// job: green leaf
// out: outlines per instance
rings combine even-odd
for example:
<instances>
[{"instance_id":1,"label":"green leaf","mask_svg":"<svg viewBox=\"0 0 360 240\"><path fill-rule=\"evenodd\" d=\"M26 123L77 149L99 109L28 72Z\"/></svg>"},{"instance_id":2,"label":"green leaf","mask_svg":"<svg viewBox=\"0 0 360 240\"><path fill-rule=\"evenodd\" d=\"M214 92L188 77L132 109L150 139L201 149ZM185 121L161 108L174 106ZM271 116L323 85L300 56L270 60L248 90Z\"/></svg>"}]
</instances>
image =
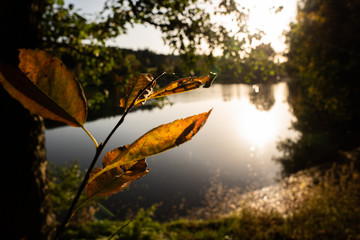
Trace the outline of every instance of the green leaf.
<instances>
[{"instance_id":1,"label":"green leaf","mask_svg":"<svg viewBox=\"0 0 360 240\"><path fill-rule=\"evenodd\" d=\"M19 69L4 63L0 63L0 81L5 89L11 96L19 101L22 105L33 113L47 118L65 123L72 126L78 126L82 127L86 120L87 114L87 106L85 97L82 89L76 79L75 75L67 69L63 63L58 59L41 50L20 49L19 60Z\"/></svg>"},{"instance_id":2,"label":"green leaf","mask_svg":"<svg viewBox=\"0 0 360 240\"><path fill-rule=\"evenodd\" d=\"M90 184L94 181L98 181L98 177L102 178L106 172L116 169L120 166L126 166L128 167L147 157L160 153L179 145L190 140L201 128L205 123L211 111L210 111L183 119L176 120L170 123L158 126L158 127L151 130L138 139L128 147L120 151L116 152L116 154L111 156L115 159L108 162L103 162L104 168L101 170L97 169L92 175L89 180L88 184Z\"/></svg>"}]
</instances>

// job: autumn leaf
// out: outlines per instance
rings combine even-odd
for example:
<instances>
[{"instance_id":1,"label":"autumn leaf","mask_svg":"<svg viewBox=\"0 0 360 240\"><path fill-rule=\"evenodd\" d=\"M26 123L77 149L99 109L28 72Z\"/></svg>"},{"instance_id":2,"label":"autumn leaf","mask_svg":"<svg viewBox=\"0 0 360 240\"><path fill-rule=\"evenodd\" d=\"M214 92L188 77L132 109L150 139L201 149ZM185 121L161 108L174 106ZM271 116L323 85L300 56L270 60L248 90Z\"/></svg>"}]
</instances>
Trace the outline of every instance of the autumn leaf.
<instances>
[{"instance_id":1,"label":"autumn leaf","mask_svg":"<svg viewBox=\"0 0 360 240\"><path fill-rule=\"evenodd\" d=\"M206 81L203 87L206 88L207 88L211 87L212 83L213 83L217 76L217 74L212 72L210 72L209 75L210 78Z\"/></svg>"},{"instance_id":2,"label":"autumn leaf","mask_svg":"<svg viewBox=\"0 0 360 240\"><path fill-rule=\"evenodd\" d=\"M145 159L140 159L134 164L128 164L120 165L108 171L102 172L97 178L86 185L86 200L95 197L103 197L111 195L116 193L124 189L130 185L134 181L146 175L149 171ZM128 145L122 148L116 148L112 151L108 152L104 157L102 162L104 168L109 165L111 165L118 155L129 147ZM90 174L90 178L103 170L100 168L95 168Z\"/></svg>"},{"instance_id":3,"label":"autumn leaf","mask_svg":"<svg viewBox=\"0 0 360 240\"><path fill-rule=\"evenodd\" d=\"M165 151L188 141L199 131L206 121L211 112L211 109L210 111L183 119L179 119L167 124L161 125L151 130L138 139L128 147L122 151L116 152L116 155L111 155L115 158L109 163L105 164L104 168L93 173L89 180L89 184L94 181L98 181L97 178L103 175L105 172L112 171L112 169L118 169L119 166L131 166L138 161L145 158Z\"/></svg>"},{"instance_id":4,"label":"autumn leaf","mask_svg":"<svg viewBox=\"0 0 360 240\"><path fill-rule=\"evenodd\" d=\"M144 93L137 99L135 104L133 105L135 106L140 105L145 103L147 97L151 94L156 83L153 78L151 74L141 74L136 78L132 78L128 84L126 90L126 97L120 99L120 107L127 108L129 108L131 104L135 99L141 90L145 89ZM145 88L152 82L152 83L146 90Z\"/></svg>"},{"instance_id":5,"label":"autumn leaf","mask_svg":"<svg viewBox=\"0 0 360 240\"><path fill-rule=\"evenodd\" d=\"M33 113L47 118L65 123L72 126L83 126L86 120L87 114L87 106L85 97L82 89L73 73L67 69L63 63L58 59L41 50L20 49L19 60L19 69L4 63L0 63L0 81L7 92Z\"/></svg>"},{"instance_id":6,"label":"autumn leaf","mask_svg":"<svg viewBox=\"0 0 360 240\"><path fill-rule=\"evenodd\" d=\"M203 85L206 88L210 87L212 83L215 79L217 75L212 73L204 77L190 77L179 79L175 81L170 83L166 86L156 91L149 96L148 99L157 98L166 96L185 92L197 89L198 88Z\"/></svg>"},{"instance_id":7,"label":"autumn leaf","mask_svg":"<svg viewBox=\"0 0 360 240\"><path fill-rule=\"evenodd\" d=\"M172 82L165 86L140 98L136 100L134 106L137 106L144 103L147 100L163 97L171 95L185 92L197 89L198 88L203 85L205 88L209 88L215 79L217 74L211 73L204 77L192 77L182 78ZM122 98L120 101L120 107L126 107L127 108L134 99L126 98ZM137 87L137 91L141 90L145 86ZM153 79L151 75L147 74L151 76L151 79ZM134 89L136 88L131 88Z\"/></svg>"}]
</instances>

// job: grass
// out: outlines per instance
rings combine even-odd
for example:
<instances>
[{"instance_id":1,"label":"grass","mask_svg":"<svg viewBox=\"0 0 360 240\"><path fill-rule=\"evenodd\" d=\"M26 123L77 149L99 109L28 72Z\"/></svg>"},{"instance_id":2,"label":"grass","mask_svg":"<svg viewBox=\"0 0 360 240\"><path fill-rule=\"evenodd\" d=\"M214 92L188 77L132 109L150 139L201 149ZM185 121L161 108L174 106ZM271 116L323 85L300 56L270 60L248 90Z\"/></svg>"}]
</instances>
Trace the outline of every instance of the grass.
<instances>
[{"instance_id":1,"label":"grass","mask_svg":"<svg viewBox=\"0 0 360 240\"><path fill-rule=\"evenodd\" d=\"M245 204L236 211L221 217L206 219L181 219L165 223L160 223L152 218L157 206L145 210L141 209L135 218L129 221L92 220L74 228L70 227L64 235L64 239L109 239L113 233L112 239L182 239L186 240L205 239L331 239L360 239L360 173L354 169L353 164L337 167L335 166L324 174L318 177L315 184L308 184L304 187L304 181L292 183L301 186L291 190L294 197L287 197L284 204L292 207L282 212L275 209L267 209L256 207L250 204ZM303 193L299 195L299 189L303 189Z\"/></svg>"}]
</instances>

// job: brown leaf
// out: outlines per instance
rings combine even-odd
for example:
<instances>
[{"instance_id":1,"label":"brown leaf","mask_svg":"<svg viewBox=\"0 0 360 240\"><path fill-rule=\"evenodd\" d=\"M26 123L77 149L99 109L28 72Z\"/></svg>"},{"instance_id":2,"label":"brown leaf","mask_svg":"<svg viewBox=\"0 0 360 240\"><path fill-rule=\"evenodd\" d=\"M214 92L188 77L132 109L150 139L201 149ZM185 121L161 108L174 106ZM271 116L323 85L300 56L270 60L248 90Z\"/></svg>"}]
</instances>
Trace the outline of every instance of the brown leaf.
<instances>
[{"instance_id":1,"label":"brown leaf","mask_svg":"<svg viewBox=\"0 0 360 240\"><path fill-rule=\"evenodd\" d=\"M153 81L151 87L147 88L143 95L139 97L134 105L135 106L146 103L145 102L147 97L151 94L153 89L157 82L152 80L154 79L153 78L151 74L141 74L136 78L132 78L128 84L126 91L126 95L125 97L120 99L120 107L127 108L129 108L131 104L139 93L142 90L148 86L148 84Z\"/></svg>"},{"instance_id":2,"label":"brown leaf","mask_svg":"<svg viewBox=\"0 0 360 240\"><path fill-rule=\"evenodd\" d=\"M137 99L134 105L135 106L137 106L141 104L144 104L146 100L148 100L167 96L171 95L185 92L197 89L198 88L204 84L204 88L209 88L215 79L217 74L211 73L210 74L204 77L188 77L180 79L177 80L170 83L164 87L157 90L153 92L147 96L143 96L142 98ZM126 102L126 98L124 98L120 100L120 107L123 107L129 105L134 98L132 98L131 102L129 98Z\"/></svg>"},{"instance_id":3,"label":"brown leaf","mask_svg":"<svg viewBox=\"0 0 360 240\"><path fill-rule=\"evenodd\" d=\"M19 69L11 66L4 63L0 63L0 81L11 96L18 100L22 105L33 113L53 120L60 121L72 126L83 126L86 120L87 112L86 100L82 89L76 79L75 75L70 72L59 59L53 57L41 50L31 50L21 49L19 56Z\"/></svg>"},{"instance_id":4,"label":"brown leaf","mask_svg":"<svg viewBox=\"0 0 360 240\"><path fill-rule=\"evenodd\" d=\"M86 187L87 200L94 197L102 197L111 195L116 193L124 189L130 185L134 181L144 176L148 173L147 166L145 159L141 159L134 164L120 165L108 171L103 172L100 174L92 181L87 184ZM126 146L122 148L116 148L112 151L108 152L103 159L103 166L105 167L111 164L118 155L129 146ZM90 178L102 171L102 168L96 168L90 173Z\"/></svg>"},{"instance_id":5,"label":"brown leaf","mask_svg":"<svg viewBox=\"0 0 360 240\"><path fill-rule=\"evenodd\" d=\"M217 74L215 73L210 72L209 74L210 78L211 79L208 79L205 83L203 87L205 88L209 88L212 84L216 78L217 76Z\"/></svg>"},{"instance_id":6,"label":"brown leaf","mask_svg":"<svg viewBox=\"0 0 360 240\"><path fill-rule=\"evenodd\" d=\"M90 177L89 184L98 177L106 172L119 167L127 166L131 166L139 160L165 151L190 140L201 128L205 123L211 111L210 111L183 119L180 119L170 123L159 126L151 130L138 139L123 151L113 152L111 157L112 161L105 160L104 169L94 174Z\"/></svg>"}]
</instances>

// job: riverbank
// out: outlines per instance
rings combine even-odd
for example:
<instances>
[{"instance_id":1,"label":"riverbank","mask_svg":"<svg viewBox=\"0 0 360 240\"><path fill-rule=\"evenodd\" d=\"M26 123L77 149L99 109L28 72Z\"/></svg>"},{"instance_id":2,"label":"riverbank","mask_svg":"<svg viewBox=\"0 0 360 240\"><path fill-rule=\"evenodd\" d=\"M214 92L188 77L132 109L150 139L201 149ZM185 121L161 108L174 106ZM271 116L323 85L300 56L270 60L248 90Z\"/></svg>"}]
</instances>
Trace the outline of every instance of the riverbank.
<instances>
[{"instance_id":1,"label":"riverbank","mask_svg":"<svg viewBox=\"0 0 360 240\"><path fill-rule=\"evenodd\" d=\"M152 216L156 210L156 206L146 210L140 210L135 218L126 221L94 220L83 224L67 231L65 239L108 239L112 234L117 233L110 239L360 239L360 175L352 164L340 166L335 166L321 174L315 169L300 172L281 181L276 185L259 190L243 195L239 198L230 190L229 197L232 192L237 199L236 206L231 206L230 198L217 203L217 212L213 205L195 212L187 218L179 219L174 221L163 223L153 220ZM221 211L225 205L235 209L229 212ZM209 212L212 208L212 213L205 217L204 213Z\"/></svg>"}]
</instances>

